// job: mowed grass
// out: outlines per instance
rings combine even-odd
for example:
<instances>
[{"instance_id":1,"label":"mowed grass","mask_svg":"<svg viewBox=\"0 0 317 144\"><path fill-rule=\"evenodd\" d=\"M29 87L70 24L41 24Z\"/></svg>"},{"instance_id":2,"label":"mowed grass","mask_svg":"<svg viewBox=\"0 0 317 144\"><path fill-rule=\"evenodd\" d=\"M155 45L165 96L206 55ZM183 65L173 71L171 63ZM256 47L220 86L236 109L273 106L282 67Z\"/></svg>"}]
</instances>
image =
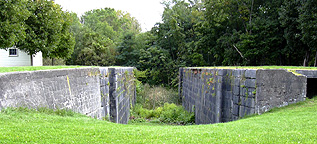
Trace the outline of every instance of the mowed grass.
<instances>
[{"instance_id":1,"label":"mowed grass","mask_svg":"<svg viewBox=\"0 0 317 144\"><path fill-rule=\"evenodd\" d=\"M23 66L19 67L0 67L0 73L12 72L25 71L32 71L43 70L58 69L62 69L79 68L85 68L96 67L100 67L98 66ZM114 68L119 67L123 67L121 66L108 66L106 67Z\"/></svg>"},{"instance_id":2,"label":"mowed grass","mask_svg":"<svg viewBox=\"0 0 317 144\"><path fill-rule=\"evenodd\" d=\"M317 70L317 67L311 67L295 66L220 66L210 67L206 66L208 67L196 67L197 68L203 68L220 69L280 69L297 70ZM192 67L190 67L188 68L192 68ZM194 68L195 68L194 66L193 69Z\"/></svg>"},{"instance_id":3,"label":"mowed grass","mask_svg":"<svg viewBox=\"0 0 317 144\"><path fill-rule=\"evenodd\" d=\"M313 99L283 108L275 109L271 112L232 122L206 125L176 126L162 125L122 125L94 119L81 115L75 114L60 116L55 113L38 112L24 109L16 110L8 109L0 113L0 143L120 143L188 143L278 143L317 143L317 98Z\"/></svg>"},{"instance_id":4,"label":"mowed grass","mask_svg":"<svg viewBox=\"0 0 317 144\"><path fill-rule=\"evenodd\" d=\"M43 70L58 69L74 68L81 68L85 66L22 66L20 67L0 67L0 73L11 72L26 71L32 71Z\"/></svg>"},{"instance_id":5,"label":"mowed grass","mask_svg":"<svg viewBox=\"0 0 317 144\"><path fill-rule=\"evenodd\" d=\"M0 67L0 73L10 72L25 71L32 71L40 70L59 69L74 68L93 67L97 67L95 66L25 66L21 67ZM317 67L309 67L291 66L220 66L218 67L196 67L199 68L205 68L224 69L282 69L299 70L317 70ZM118 66L110 66L113 67L120 67ZM192 68L194 68L193 66Z\"/></svg>"}]
</instances>

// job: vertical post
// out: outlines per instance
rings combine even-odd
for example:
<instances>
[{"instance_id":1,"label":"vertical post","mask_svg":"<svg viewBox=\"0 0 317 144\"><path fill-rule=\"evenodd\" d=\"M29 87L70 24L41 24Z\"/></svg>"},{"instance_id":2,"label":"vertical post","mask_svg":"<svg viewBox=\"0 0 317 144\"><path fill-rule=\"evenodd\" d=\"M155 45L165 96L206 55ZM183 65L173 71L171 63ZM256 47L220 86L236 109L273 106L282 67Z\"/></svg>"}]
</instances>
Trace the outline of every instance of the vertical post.
<instances>
[{"instance_id":1,"label":"vertical post","mask_svg":"<svg viewBox=\"0 0 317 144\"><path fill-rule=\"evenodd\" d=\"M116 89L117 85L116 80L117 82L116 77L116 69L114 68L109 68L109 84L110 82L109 91L110 108L110 120L113 122L118 123L118 109Z\"/></svg>"},{"instance_id":2,"label":"vertical post","mask_svg":"<svg viewBox=\"0 0 317 144\"><path fill-rule=\"evenodd\" d=\"M183 77L183 68L179 68L179 80L178 87L179 101L182 102L183 100L182 91Z\"/></svg>"}]
</instances>

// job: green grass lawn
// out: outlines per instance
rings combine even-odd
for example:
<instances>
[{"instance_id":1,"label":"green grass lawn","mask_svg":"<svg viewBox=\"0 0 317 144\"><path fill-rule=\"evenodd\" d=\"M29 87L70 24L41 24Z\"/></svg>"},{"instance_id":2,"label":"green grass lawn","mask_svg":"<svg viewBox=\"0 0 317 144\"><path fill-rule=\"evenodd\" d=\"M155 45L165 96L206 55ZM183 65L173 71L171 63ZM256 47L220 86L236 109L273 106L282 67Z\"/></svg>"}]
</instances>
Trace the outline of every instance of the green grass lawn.
<instances>
[{"instance_id":1,"label":"green grass lawn","mask_svg":"<svg viewBox=\"0 0 317 144\"><path fill-rule=\"evenodd\" d=\"M85 67L86 66L25 66L23 67L0 67L0 73L10 72L23 71L32 71L41 70L56 69L73 68L78 68ZM227 66L225 67L198 67L201 68L208 68L225 69L283 69L300 70L298 69L307 70L317 70L317 67L306 67L288 66ZM114 67L120 67L118 66L111 66Z\"/></svg>"},{"instance_id":2,"label":"green grass lawn","mask_svg":"<svg viewBox=\"0 0 317 144\"><path fill-rule=\"evenodd\" d=\"M275 109L270 112L260 115L232 122L207 125L175 126L163 125L128 125L116 124L105 121L98 120L90 118L77 114L69 116L59 116L59 115L33 111L24 109L20 110L5 110L0 113L0 143L92 143L174 143L252 143L317 143L317 98L283 108Z\"/></svg>"},{"instance_id":3,"label":"green grass lawn","mask_svg":"<svg viewBox=\"0 0 317 144\"><path fill-rule=\"evenodd\" d=\"M199 68L204 68L221 69L281 69L298 70L317 70L317 67L311 67L295 66L220 66L210 67L206 66L208 67L196 67Z\"/></svg>"},{"instance_id":4,"label":"green grass lawn","mask_svg":"<svg viewBox=\"0 0 317 144\"><path fill-rule=\"evenodd\" d=\"M22 67L0 67L0 73L10 72L25 71L31 71L42 70L57 69L73 68L80 68L85 66L24 66Z\"/></svg>"},{"instance_id":5,"label":"green grass lawn","mask_svg":"<svg viewBox=\"0 0 317 144\"><path fill-rule=\"evenodd\" d=\"M97 66L22 66L20 67L0 67L0 73L10 72L25 71L33 71L42 70L59 69L76 68L83 68L87 67L85 68L92 67L99 67ZM113 68L120 67L124 67L122 66L106 66L109 67Z\"/></svg>"}]
</instances>

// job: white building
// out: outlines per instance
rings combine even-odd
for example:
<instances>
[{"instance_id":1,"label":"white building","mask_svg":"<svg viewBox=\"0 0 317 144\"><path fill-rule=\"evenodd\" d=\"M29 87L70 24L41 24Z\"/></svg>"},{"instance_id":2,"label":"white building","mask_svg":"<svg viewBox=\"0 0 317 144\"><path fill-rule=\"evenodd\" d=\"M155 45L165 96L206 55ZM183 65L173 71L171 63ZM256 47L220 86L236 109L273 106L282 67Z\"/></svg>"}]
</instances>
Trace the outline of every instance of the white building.
<instances>
[{"instance_id":1,"label":"white building","mask_svg":"<svg viewBox=\"0 0 317 144\"><path fill-rule=\"evenodd\" d=\"M31 65L31 59L30 55L29 55L23 51L13 47L6 50L4 49L0 49L0 67L18 66L41 66L43 65L42 54L43 53L39 52L34 56L33 57L33 65Z\"/></svg>"}]
</instances>

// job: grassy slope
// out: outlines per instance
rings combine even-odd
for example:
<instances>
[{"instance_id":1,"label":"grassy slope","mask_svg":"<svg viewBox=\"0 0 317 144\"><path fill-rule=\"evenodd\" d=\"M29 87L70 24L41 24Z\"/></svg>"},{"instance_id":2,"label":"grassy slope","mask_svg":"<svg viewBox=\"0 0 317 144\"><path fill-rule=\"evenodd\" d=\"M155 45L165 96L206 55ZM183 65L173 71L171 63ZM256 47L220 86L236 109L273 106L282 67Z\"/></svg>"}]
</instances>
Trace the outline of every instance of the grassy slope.
<instances>
[{"instance_id":1,"label":"grassy slope","mask_svg":"<svg viewBox=\"0 0 317 144\"><path fill-rule=\"evenodd\" d=\"M170 126L126 125L116 124L89 118L79 115L65 117L42 113L34 112L27 112L13 111L6 113L0 113L0 143L24 143L28 142L35 143L317 143L317 98L311 100L284 108L276 109L271 112L261 115L240 120L233 122L208 125L178 126Z\"/></svg>"},{"instance_id":2,"label":"grassy slope","mask_svg":"<svg viewBox=\"0 0 317 144\"><path fill-rule=\"evenodd\" d=\"M94 67L99 67L97 66L25 66L21 67L0 67L0 73L10 72L25 71L34 71L41 70L58 69L62 69L73 68L77 68ZM119 67L123 67L121 66L107 66L112 68Z\"/></svg>"},{"instance_id":3,"label":"grassy slope","mask_svg":"<svg viewBox=\"0 0 317 144\"><path fill-rule=\"evenodd\" d=\"M222 69L281 69L298 70L317 70L317 67L311 67L295 66L218 66L214 67L196 67L199 68L205 68ZM189 68L191 68L190 66Z\"/></svg>"},{"instance_id":4,"label":"grassy slope","mask_svg":"<svg viewBox=\"0 0 317 144\"><path fill-rule=\"evenodd\" d=\"M23 71L32 71L41 70L56 69L72 68L79 68L84 66L24 66L22 67L0 67L0 73L10 72Z\"/></svg>"},{"instance_id":5,"label":"grassy slope","mask_svg":"<svg viewBox=\"0 0 317 144\"><path fill-rule=\"evenodd\" d=\"M317 67L306 67L288 66L228 66L226 67L197 67L200 68L208 68L225 69L283 69L300 70L298 69L307 70L317 70ZM23 67L0 67L0 73L8 72L23 71L31 71L42 70L55 69L72 68L76 68L85 67L83 66L27 66ZM114 67L116 66L111 66Z\"/></svg>"}]
</instances>

